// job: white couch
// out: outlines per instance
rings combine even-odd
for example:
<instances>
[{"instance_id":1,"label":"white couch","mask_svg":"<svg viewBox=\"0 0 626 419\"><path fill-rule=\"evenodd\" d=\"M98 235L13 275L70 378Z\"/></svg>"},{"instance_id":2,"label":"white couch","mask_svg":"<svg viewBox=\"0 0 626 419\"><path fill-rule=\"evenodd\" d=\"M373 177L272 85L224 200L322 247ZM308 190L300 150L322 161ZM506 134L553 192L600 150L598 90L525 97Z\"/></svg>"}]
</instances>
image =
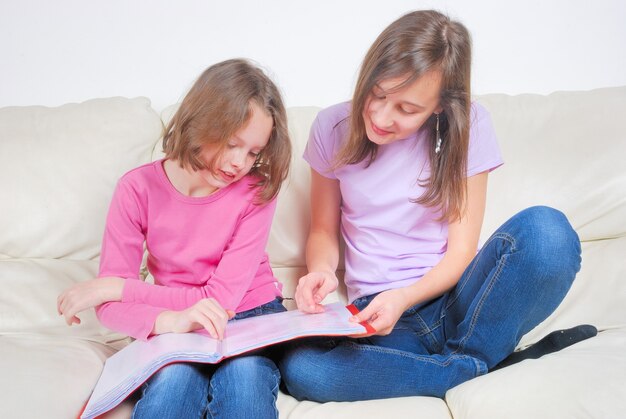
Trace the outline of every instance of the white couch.
<instances>
[{"instance_id":1,"label":"white couch","mask_svg":"<svg viewBox=\"0 0 626 419\"><path fill-rule=\"evenodd\" d=\"M626 117L626 86L582 92L560 92L549 95L485 95L476 98L491 111L506 164L490 176L488 203L483 238L516 211L534 204L551 205L565 212L583 240L583 266L570 292L555 313L520 341L520 347L532 343L551 331L584 323L596 325L598 336L537 360L529 360L483 376L450 390L444 399L417 397L350 403L300 403L281 393L278 403L282 418L377 418L381 417L466 418L613 418L626 416L626 148L623 124ZM80 411L97 380L104 360L128 340L99 326L92 311L82 314L82 325L69 328L56 313L56 297L66 286L95 276L106 211L116 181L123 172L160 156L161 116L152 109L147 99L107 98L50 108L33 106L0 108L0 177L2 197L0 207L0 418L75 418ZM295 156L289 181L282 190L268 249L276 276L285 283L285 295L292 295L296 279L304 272L304 244L308 227L308 165L300 158L311 123L319 108L305 107L288 109ZM346 298L342 290L328 299ZM128 405L115 413L121 416L128 413ZM165 119L172 113L170 108L163 113Z\"/></svg>"}]
</instances>

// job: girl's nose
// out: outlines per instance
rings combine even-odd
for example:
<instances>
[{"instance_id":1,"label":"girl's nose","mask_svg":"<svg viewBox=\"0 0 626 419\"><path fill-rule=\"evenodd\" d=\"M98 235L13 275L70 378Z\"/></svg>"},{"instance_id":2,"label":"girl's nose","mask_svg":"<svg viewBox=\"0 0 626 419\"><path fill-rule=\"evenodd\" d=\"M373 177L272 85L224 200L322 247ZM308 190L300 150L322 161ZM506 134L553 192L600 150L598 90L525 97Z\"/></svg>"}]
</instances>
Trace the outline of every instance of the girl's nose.
<instances>
[{"instance_id":1,"label":"girl's nose","mask_svg":"<svg viewBox=\"0 0 626 419\"><path fill-rule=\"evenodd\" d=\"M376 126L383 129L391 127L393 124L393 119L391 105L390 103L386 103L379 107L374 113L372 118Z\"/></svg>"},{"instance_id":2,"label":"girl's nose","mask_svg":"<svg viewBox=\"0 0 626 419\"><path fill-rule=\"evenodd\" d=\"M239 169L243 167L245 163L245 157L246 153L242 151L235 152L231 160L231 164L234 168Z\"/></svg>"}]
</instances>

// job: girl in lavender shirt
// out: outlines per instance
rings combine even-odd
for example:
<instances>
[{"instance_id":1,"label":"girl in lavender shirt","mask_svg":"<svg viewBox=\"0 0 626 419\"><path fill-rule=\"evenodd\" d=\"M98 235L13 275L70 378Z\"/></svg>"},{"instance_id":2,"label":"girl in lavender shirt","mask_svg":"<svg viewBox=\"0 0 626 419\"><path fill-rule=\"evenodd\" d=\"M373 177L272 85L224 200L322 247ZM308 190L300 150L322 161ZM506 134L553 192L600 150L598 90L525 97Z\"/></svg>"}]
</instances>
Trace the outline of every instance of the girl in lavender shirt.
<instances>
[{"instance_id":1,"label":"girl in lavender shirt","mask_svg":"<svg viewBox=\"0 0 626 419\"><path fill-rule=\"evenodd\" d=\"M399 18L382 32L364 59L352 101L322 110L314 123L304 157L312 167L312 221L307 246L308 274L300 279L295 298L300 310L312 313L323 311L322 300L338 287L339 233L345 241L345 279L349 300L362 310L353 320L370 322L377 332L374 336L358 339L345 338L295 342L279 363L287 390L299 400L342 401L421 395L443 397L448 389L494 368L512 352L522 336L551 314L565 296L581 264L579 239L563 214L548 207L534 207L520 212L499 228L477 253L485 206L488 173L503 164L488 111L470 99L470 36L464 26L435 11L416 11Z\"/></svg>"},{"instance_id":2,"label":"girl in lavender shirt","mask_svg":"<svg viewBox=\"0 0 626 419\"><path fill-rule=\"evenodd\" d=\"M260 69L243 60L229 60L210 67L201 75L184 99L164 133L165 158L130 171L120 179L109 210L103 242L98 278L75 285L59 296L58 309L69 324L80 323L77 313L95 306L98 318L105 326L138 339L169 332L182 333L204 328L214 338L222 338L229 318L242 318L285 310L281 303L281 287L272 272L265 250L280 185L287 175L291 152L284 106L278 88ZM280 374L268 351L227 360L217 365L178 363L164 367L145 383L132 417L164 418L223 417L278 417L275 403ZM145 242L148 252L147 266L155 281L154 285L138 280Z\"/></svg>"}]
</instances>

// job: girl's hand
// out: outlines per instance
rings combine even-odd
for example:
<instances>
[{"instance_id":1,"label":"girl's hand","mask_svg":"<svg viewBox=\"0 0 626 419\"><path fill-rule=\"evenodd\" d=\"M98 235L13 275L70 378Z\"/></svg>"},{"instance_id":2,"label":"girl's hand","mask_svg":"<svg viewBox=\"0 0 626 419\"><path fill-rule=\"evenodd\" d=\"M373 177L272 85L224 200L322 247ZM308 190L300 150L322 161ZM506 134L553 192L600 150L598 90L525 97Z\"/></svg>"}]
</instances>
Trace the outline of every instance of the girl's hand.
<instances>
[{"instance_id":1,"label":"girl's hand","mask_svg":"<svg viewBox=\"0 0 626 419\"><path fill-rule=\"evenodd\" d=\"M224 332L227 322L236 314L231 310L224 310L218 302L212 297L207 299L202 299L192 306L182 311L167 311L160 314L157 318L155 326L154 334L167 333L165 332L184 333L204 328L208 332L211 337L222 340L224 336Z\"/></svg>"},{"instance_id":2,"label":"girl's hand","mask_svg":"<svg viewBox=\"0 0 626 419\"><path fill-rule=\"evenodd\" d=\"M76 284L61 293L57 299L57 310L59 314L64 316L66 323L71 326L73 323L80 324L80 319L75 315L85 310L92 308L109 301L120 301L122 294L124 283L124 279L117 277L105 277L101 278L97 278Z\"/></svg>"},{"instance_id":3,"label":"girl's hand","mask_svg":"<svg viewBox=\"0 0 626 419\"><path fill-rule=\"evenodd\" d=\"M369 305L356 315L349 320L356 322L360 322L367 321L376 331L375 335L388 335L393 329L398 320L407 309L411 306L404 289L400 288L382 292L371 301Z\"/></svg>"},{"instance_id":4,"label":"girl's hand","mask_svg":"<svg viewBox=\"0 0 626 419\"><path fill-rule=\"evenodd\" d=\"M323 307L320 303L326 296L337 288L338 284L338 280L335 274L329 271L323 271L319 272L312 272L299 279L298 285L294 296L298 307L302 311L308 313L320 313L324 311Z\"/></svg>"}]
</instances>

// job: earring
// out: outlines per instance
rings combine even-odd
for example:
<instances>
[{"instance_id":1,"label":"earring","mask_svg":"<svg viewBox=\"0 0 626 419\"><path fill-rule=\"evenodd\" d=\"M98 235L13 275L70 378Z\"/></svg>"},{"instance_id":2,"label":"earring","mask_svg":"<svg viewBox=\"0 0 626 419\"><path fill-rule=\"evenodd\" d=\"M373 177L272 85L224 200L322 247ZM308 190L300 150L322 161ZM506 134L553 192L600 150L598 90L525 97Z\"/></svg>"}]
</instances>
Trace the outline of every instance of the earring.
<instances>
[{"instance_id":1,"label":"earring","mask_svg":"<svg viewBox=\"0 0 626 419\"><path fill-rule=\"evenodd\" d=\"M437 138L436 142L435 153L437 154L440 152L441 148L442 139L441 139L439 127L439 114L436 114L436 138Z\"/></svg>"}]
</instances>

